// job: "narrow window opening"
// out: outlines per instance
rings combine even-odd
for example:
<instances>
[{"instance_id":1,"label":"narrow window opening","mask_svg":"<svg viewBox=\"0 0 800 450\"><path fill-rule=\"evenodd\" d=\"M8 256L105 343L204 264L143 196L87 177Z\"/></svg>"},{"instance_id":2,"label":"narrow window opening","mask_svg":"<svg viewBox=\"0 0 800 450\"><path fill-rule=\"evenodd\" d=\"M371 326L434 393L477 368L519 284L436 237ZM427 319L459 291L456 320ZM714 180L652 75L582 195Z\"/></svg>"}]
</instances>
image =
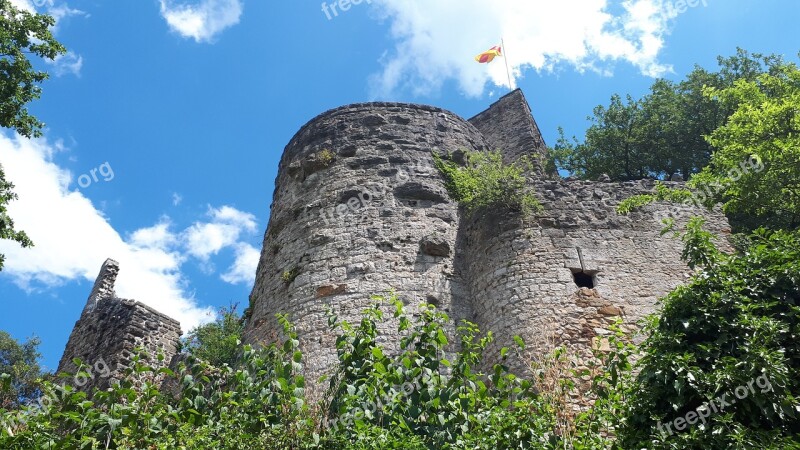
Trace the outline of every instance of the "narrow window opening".
<instances>
[{"instance_id":1,"label":"narrow window opening","mask_svg":"<svg viewBox=\"0 0 800 450\"><path fill-rule=\"evenodd\" d=\"M596 281L595 274L580 270L573 269L572 272L574 281L577 286L581 288L585 288L594 289L596 285Z\"/></svg>"}]
</instances>

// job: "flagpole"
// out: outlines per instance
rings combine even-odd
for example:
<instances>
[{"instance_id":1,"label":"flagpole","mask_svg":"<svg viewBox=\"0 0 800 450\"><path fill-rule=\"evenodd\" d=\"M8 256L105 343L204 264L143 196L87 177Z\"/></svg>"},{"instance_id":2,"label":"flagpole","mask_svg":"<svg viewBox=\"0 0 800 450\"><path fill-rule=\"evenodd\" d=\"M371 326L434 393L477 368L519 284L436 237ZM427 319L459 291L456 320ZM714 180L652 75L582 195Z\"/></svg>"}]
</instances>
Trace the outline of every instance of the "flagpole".
<instances>
[{"instance_id":1,"label":"flagpole","mask_svg":"<svg viewBox=\"0 0 800 450\"><path fill-rule=\"evenodd\" d=\"M510 73L507 55L507 51L506 46L505 46L503 37L501 35L501 46L506 67L507 71L508 82L510 91L514 89L511 83Z\"/></svg>"}]
</instances>

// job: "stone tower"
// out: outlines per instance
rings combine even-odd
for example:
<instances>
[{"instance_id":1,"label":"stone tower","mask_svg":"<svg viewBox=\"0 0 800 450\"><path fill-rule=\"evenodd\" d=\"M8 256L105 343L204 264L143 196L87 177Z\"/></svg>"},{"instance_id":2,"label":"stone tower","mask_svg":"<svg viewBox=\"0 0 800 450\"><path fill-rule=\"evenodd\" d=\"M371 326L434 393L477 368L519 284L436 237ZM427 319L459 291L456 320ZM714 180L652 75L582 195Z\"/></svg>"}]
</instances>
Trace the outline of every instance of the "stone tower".
<instances>
[{"instance_id":1,"label":"stone tower","mask_svg":"<svg viewBox=\"0 0 800 450\"><path fill-rule=\"evenodd\" d=\"M335 363L335 347L325 314L328 307L339 317L355 323L373 296L394 289L412 310L422 300L437 305L455 320L468 319L498 337L490 355L511 344L514 335L521 335L536 353L563 342L581 352L601 341L610 323L621 317L629 326L656 309L657 299L687 279L690 270L680 259L682 242L661 234L660 216L674 205L654 205L624 217L614 212L618 202L631 195L653 191L654 181L616 183L561 180L546 170L547 149L522 92L516 89L468 121L448 111L424 105L389 103L354 104L325 112L302 127L285 148L277 175L271 213L251 299L251 316L246 329L246 342L271 342L281 334L275 313L287 313L297 326L310 380L316 379ZM508 163L529 155L537 164L529 180L545 210L528 220L501 210L466 216L448 196L443 179L433 165L432 152L449 153L457 158L465 151L500 150ZM721 236L729 231L723 215L679 206L678 211L706 215L711 228ZM390 350L397 342L389 323L383 340ZM527 363L518 359L511 366L524 371Z\"/></svg>"},{"instance_id":2,"label":"stone tower","mask_svg":"<svg viewBox=\"0 0 800 450\"><path fill-rule=\"evenodd\" d=\"M58 367L58 373L76 373L78 369L72 361L78 357L85 366L82 371L89 373L90 378L81 377L74 380L82 390L90 391L94 388L104 389L113 381L121 379L124 370L129 367L136 348L141 348L146 355L153 356L147 363L152 366L166 366L177 352L181 330L178 322L139 302L118 298L114 291L115 280L119 271L119 265L116 261L109 259L103 265L83 311L72 332ZM153 357L161 352L165 356L161 364Z\"/></svg>"}]
</instances>

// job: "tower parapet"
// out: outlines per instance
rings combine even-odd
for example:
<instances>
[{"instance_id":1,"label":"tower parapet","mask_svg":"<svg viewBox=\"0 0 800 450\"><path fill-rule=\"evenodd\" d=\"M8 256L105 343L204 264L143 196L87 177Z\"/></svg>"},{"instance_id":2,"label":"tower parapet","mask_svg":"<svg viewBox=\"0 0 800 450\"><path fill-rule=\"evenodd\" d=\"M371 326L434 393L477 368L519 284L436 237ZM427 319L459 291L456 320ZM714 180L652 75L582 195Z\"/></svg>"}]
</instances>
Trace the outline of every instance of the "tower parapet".
<instances>
[{"instance_id":1,"label":"tower parapet","mask_svg":"<svg viewBox=\"0 0 800 450\"><path fill-rule=\"evenodd\" d=\"M504 162L508 163L513 162L524 156L530 157L534 165L534 175L539 178L555 178L557 174L547 170L548 154L547 147L531 111L530 107L521 90L517 89L500 98L487 109L468 120L473 125L482 133L486 140L490 150L499 150L503 154Z\"/></svg>"}]
</instances>

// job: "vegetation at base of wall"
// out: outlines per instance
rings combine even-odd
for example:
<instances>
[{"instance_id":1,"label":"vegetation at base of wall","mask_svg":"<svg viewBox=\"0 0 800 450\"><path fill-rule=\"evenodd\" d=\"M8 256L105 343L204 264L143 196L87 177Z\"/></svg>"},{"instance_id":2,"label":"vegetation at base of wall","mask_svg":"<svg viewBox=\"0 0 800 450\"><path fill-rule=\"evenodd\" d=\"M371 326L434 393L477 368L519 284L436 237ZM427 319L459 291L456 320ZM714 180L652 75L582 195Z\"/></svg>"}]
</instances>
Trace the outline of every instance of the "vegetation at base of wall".
<instances>
[{"instance_id":1,"label":"vegetation at base of wall","mask_svg":"<svg viewBox=\"0 0 800 450\"><path fill-rule=\"evenodd\" d=\"M338 370L326 381L329 388L321 401L311 404L306 397L307 382L302 374L304 359L296 331L285 316L279 316L286 340L261 349L245 346L238 365L214 366L193 358L173 372L167 369L154 370L137 357L121 382L104 391L96 391L91 400L68 385L44 384L45 408L27 407L20 410L0 411L0 449L52 448L119 449L238 449L245 448L288 449L565 449L565 439L588 443L574 448L610 448L610 441L583 424L573 428L592 432L591 439L557 433L555 407L542 392L536 380L511 375L503 361L516 350L502 349L503 359L487 373L480 372L485 347L493 340L491 335L482 335L474 324L464 322L457 332L463 348L450 359L446 359L445 325L450 319L430 305L421 307L419 316L408 316L400 300L391 295L387 300L378 296L357 325L329 317L332 330L337 333ZM398 325L397 332L403 336L398 353L389 354L377 340L377 330L389 317ZM175 396L160 391L159 375L175 379L180 393Z\"/></svg>"},{"instance_id":2,"label":"vegetation at base of wall","mask_svg":"<svg viewBox=\"0 0 800 450\"><path fill-rule=\"evenodd\" d=\"M463 165L456 162L452 155L443 156L433 153L434 164L445 179L445 185L450 196L469 212L488 207L500 207L522 212L526 217L542 209L541 205L526 183L525 172L531 169L531 161L524 157L512 164L505 164L499 151L493 152L465 152Z\"/></svg>"},{"instance_id":3,"label":"vegetation at base of wall","mask_svg":"<svg viewBox=\"0 0 800 450\"><path fill-rule=\"evenodd\" d=\"M698 271L689 283L676 289L664 299L660 316L651 318L645 330L647 338L641 347L643 355L637 366L639 371L626 391L626 409L618 430L619 444L624 448L671 449L679 448L762 449L800 448L800 441L800 345L800 245L797 232L759 230L749 237L750 244L745 252L729 255L719 252L712 244L712 235L702 229L702 219L691 220L684 238L685 244L684 259ZM706 417L700 422L697 416L703 413Z\"/></svg>"}]
</instances>

